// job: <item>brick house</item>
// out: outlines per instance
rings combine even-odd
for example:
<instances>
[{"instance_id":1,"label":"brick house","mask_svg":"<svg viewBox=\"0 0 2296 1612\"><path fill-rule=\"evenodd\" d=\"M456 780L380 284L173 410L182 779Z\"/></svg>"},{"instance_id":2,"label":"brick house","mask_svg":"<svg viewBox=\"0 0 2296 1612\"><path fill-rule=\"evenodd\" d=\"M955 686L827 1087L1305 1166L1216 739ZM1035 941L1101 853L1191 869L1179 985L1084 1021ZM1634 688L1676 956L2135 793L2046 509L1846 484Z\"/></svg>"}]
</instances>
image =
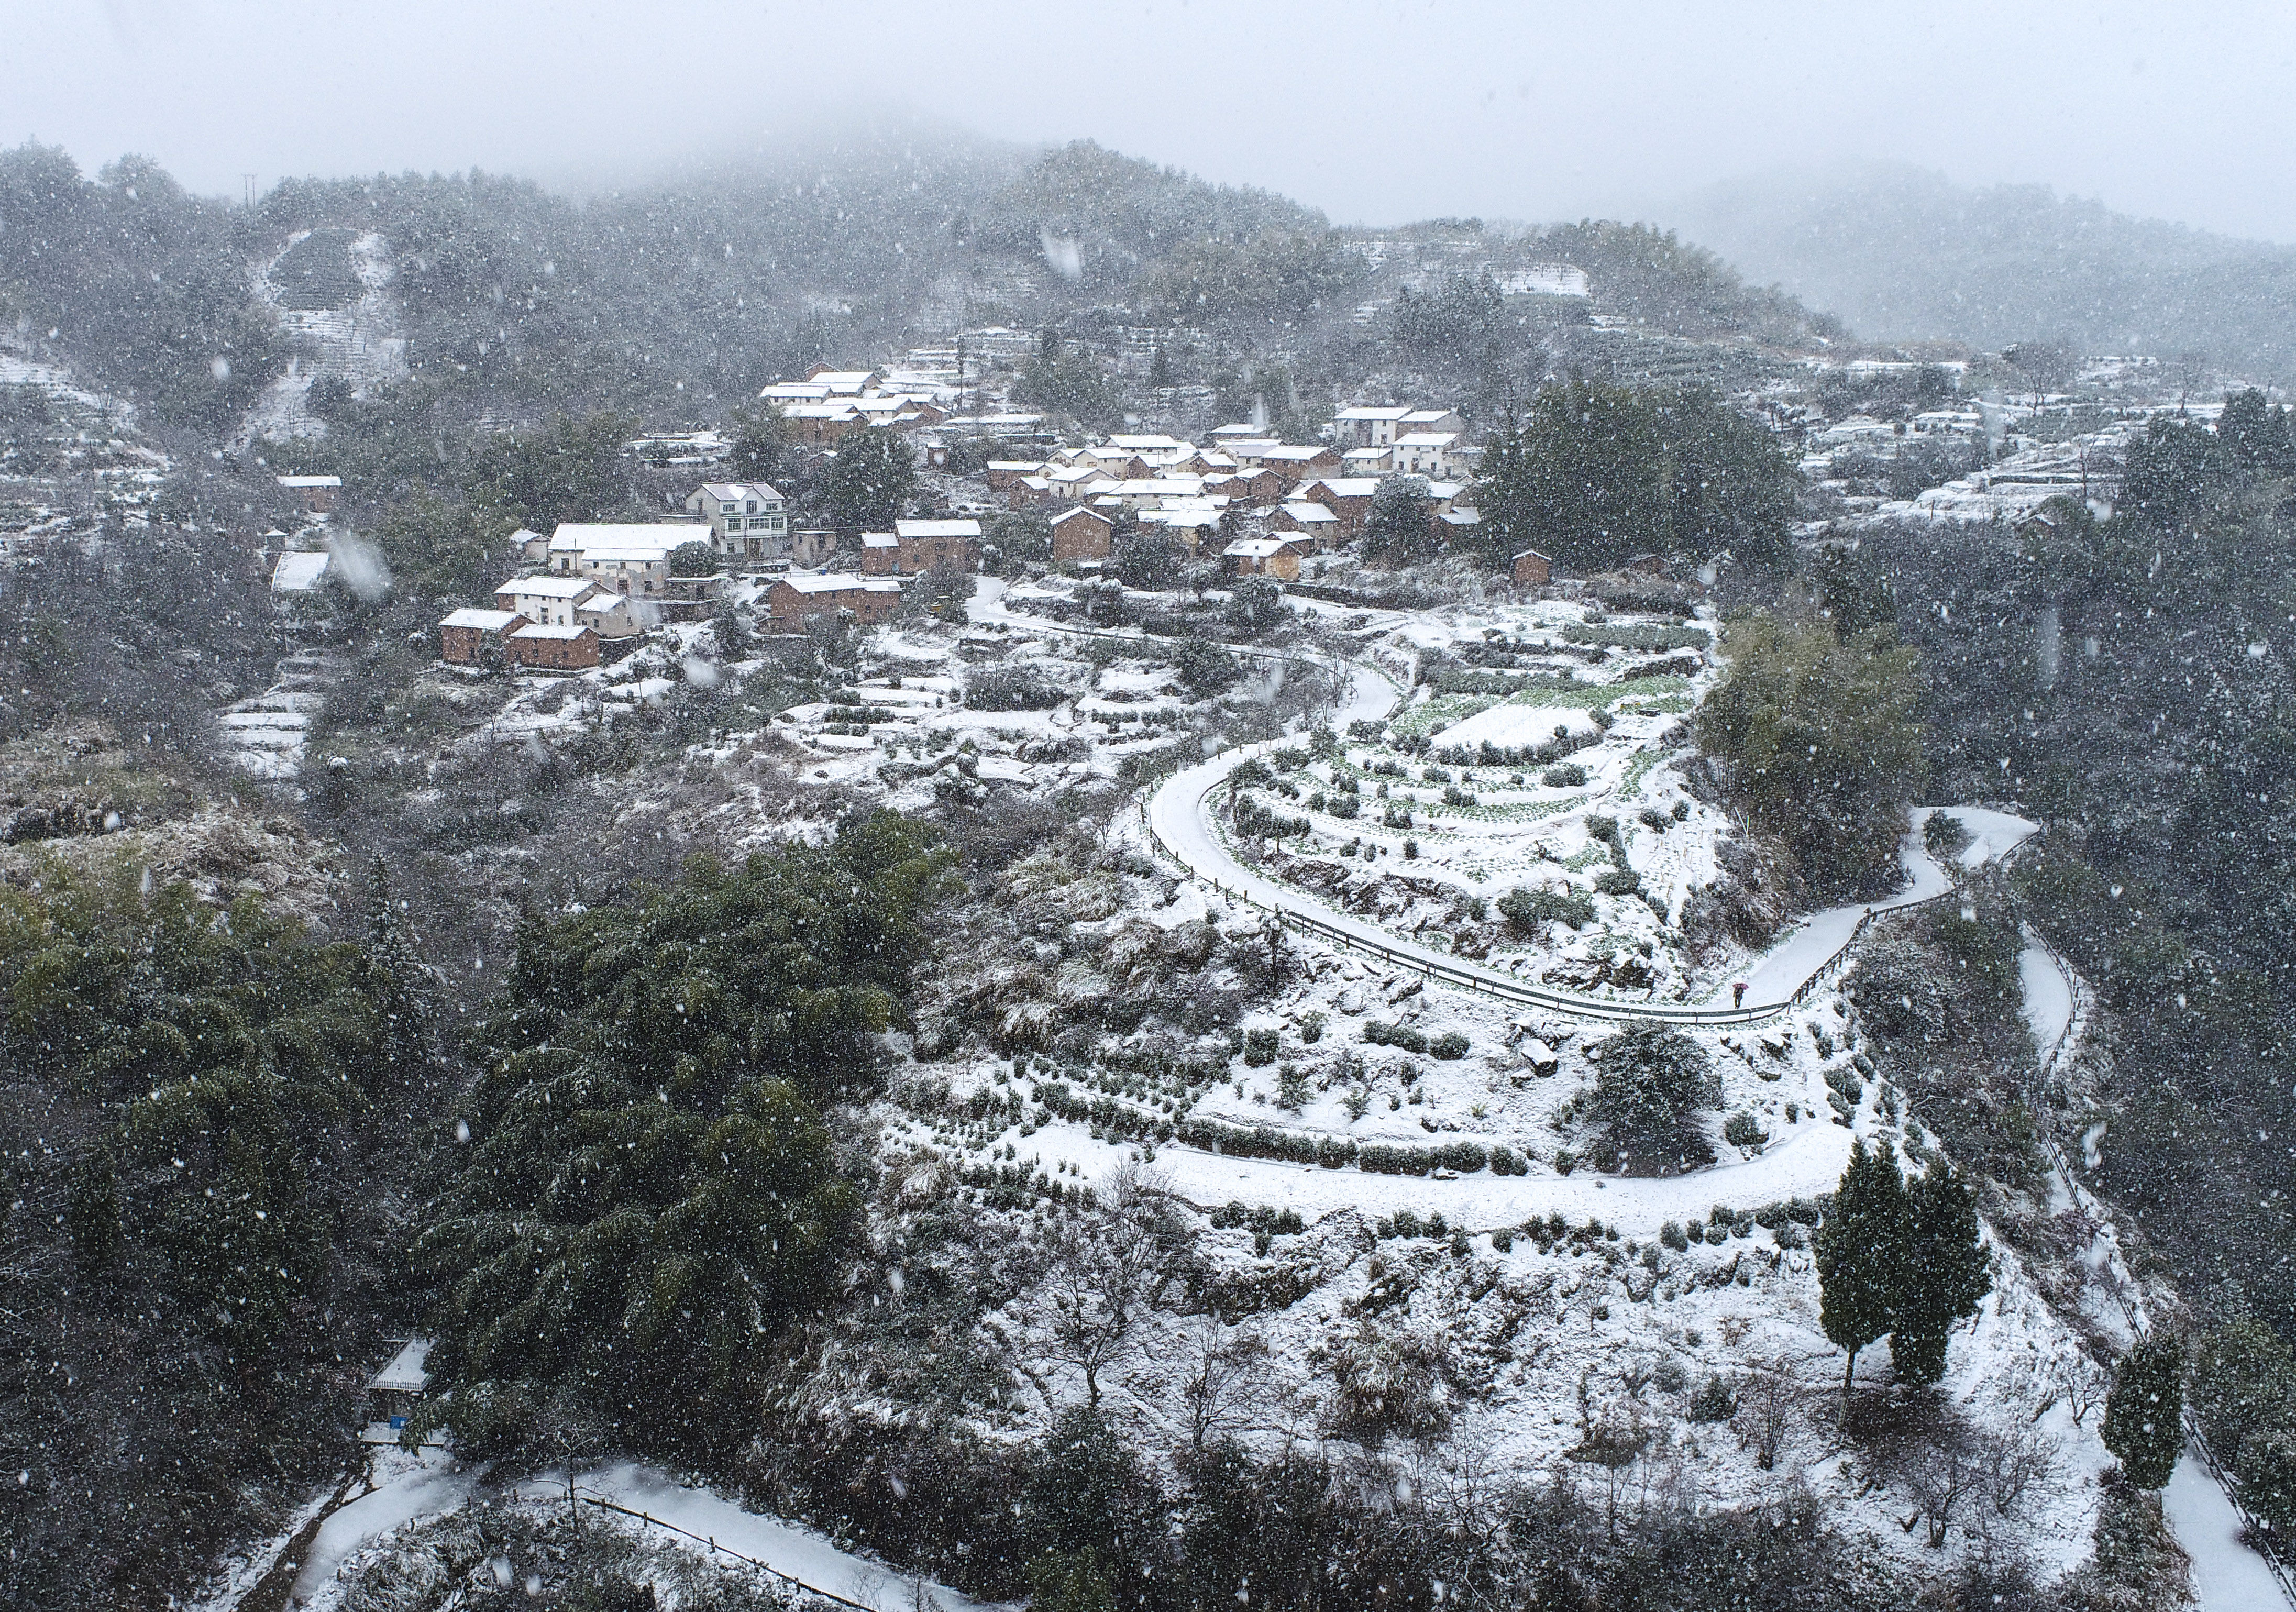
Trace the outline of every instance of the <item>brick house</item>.
<instances>
[{"instance_id":1,"label":"brick house","mask_svg":"<svg viewBox=\"0 0 2296 1612\"><path fill-rule=\"evenodd\" d=\"M901 575L915 575L944 565L969 572L978 572L980 563L981 527L978 520L967 518L948 520L897 520L894 534L898 541L897 569Z\"/></svg>"},{"instance_id":2,"label":"brick house","mask_svg":"<svg viewBox=\"0 0 2296 1612\"><path fill-rule=\"evenodd\" d=\"M1325 478L1297 489L1294 499L1319 502L1339 517L1339 540L1347 541L1359 535L1367 516L1379 483L1372 479L1352 478Z\"/></svg>"},{"instance_id":3,"label":"brick house","mask_svg":"<svg viewBox=\"0 0 2296 1612\"><path fill-rule=\"evenodd\" d=\"M1240 539L1227 544L1221 553L1234 575L1241 577L1266 576L1284 581L1296 581L1300 572L1300 550L1290 543L1277 537Z\"/></svg>"},{"instance_id":4,"label":"brick house","mask_svg":"<svg viewBox=\"0 0 2296 1612\"><path fill-rule=\"evenodd\" d=\"M1316 548L1327 547L1337 539L1341 520L1330 507L1309 499L1282 503L1268 518L1269 533L1308 539Z\"/></svg>"},{"instance_id":5,"label":"brick house","mask_svg":"<svg viewBox=\"0 0 2296 1612\"><path fill-rule=\"evenodd\" d=\"M531 623L515 610L466 608L455 610L439 622L441 659L452 665L489 664L507 658L505 642L510 634Z\"/></svg>"},{"instance_id":6,"label":"brick house","mask_svg":"<svg viewBox=\"0 0 2296 1612\"><path fill-rule=\"evenodd\" d=\"M601 663L600 640L596 632L587 626L545 626L530 624L512 634L505 642L512 663L521 667L537 670L576 671L594 667Z\"/></svg>"},{"instance_id":7,"label":"brick house","mask_svg":"<svg viewBox=\"0 0 2296 1612\"><path fill-rule=\"evenodd\" d=\"M1339 454L1328 446L1279 446L1263 450L1258 456L1259 467L1274 471L1294 484L1311 479L1336 476L1342 468Z\"/></svg>"},{"instance_id":8,"label":"brick house","mask_svg":"<svg viewBox=\"0 0 2296 1612\"><path fill-rule=\"evenodd\" d=\"M890 576L899 573L900 540L894 533L864 533L860 538L860 573L868 576Z\"/></svg>"},{"instance_id":9,"label":"brick house","mask_svg":"<svg viewBox=\"0 0 2296 1612\"><path fill-rule=\"evenodd\" d=\"M1111 557L1113 522L1095 512L1080 507L1071 508L1052 520L1052 559L1056 565L1089 561L1104 561Z\"/></svg>"},{"instance_id":10,"label":"brick house","mask_svg":"<svg viewBox=\"0 0 2296 1612\"><path fill-rule=\"evenodd\" d=\"M308 512L325 513L332 511L341 488L340 478L334 476L302 476L281 475L275 478L278 487L299 495Z\"/></svg>"},{"instance_id":11,"label":"brick house","mask_svg":"<svg viewBox=\"0 0 2296 1612\"><path fill-rule=\"evenodd\" d=\"M776 581L764 596L769 620L783 631L796 630L810 617L848 610L864 625L875 625L890 618L899 601L902 585L896 577L865 577L854 573L789 575Z\"/></svg>"},{"instance_id":12,"label":"brick house","mask_svg":"<svg viewBox=\"0 0 2296 1612\"><path fill-rule=\"evenodd\" d=\"M1517 585L1532 586L1546 586L1552 579L1552 561L1547 556L1535 550L1527 549L1514 554L1512 561L1512 579Z\"/></svg>"}]
</instances>

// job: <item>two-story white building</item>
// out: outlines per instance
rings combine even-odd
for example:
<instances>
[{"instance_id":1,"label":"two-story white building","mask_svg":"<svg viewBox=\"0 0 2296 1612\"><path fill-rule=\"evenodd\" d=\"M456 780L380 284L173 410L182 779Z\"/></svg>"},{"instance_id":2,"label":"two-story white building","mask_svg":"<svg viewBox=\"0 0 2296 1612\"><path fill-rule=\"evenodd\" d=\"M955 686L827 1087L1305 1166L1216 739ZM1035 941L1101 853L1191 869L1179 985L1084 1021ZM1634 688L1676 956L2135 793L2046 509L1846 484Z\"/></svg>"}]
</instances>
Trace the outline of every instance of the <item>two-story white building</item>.
<instances>
[{"instance_id":1,"label":"two-story white building","mask_svg":"<svg viewBox=\"0 0 2296 1612\"><path fill-rule=\"evenodd\" d=\"M759 560L785 557L789 547L789 527L785 499L777 490L767 483L716 483L701 485L685 503L685 511L708 521L713 544L721 553L735 559Z\"/></svg>"}]
</instances>

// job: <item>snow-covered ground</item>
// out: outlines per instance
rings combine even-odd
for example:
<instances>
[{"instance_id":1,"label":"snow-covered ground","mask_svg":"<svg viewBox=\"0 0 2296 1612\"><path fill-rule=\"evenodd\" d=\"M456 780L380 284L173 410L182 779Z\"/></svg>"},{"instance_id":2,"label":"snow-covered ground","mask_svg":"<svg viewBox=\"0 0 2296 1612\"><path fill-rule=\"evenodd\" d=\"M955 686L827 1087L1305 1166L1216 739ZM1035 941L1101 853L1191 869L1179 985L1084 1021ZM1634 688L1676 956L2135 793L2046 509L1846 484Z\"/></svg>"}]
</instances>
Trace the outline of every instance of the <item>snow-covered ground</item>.
<instances>
[{"instance_id":1,"label":"snow-covered ground","mask_svg":"<svg viewBox=\"0 0 2296 1612\"><path fill-rule=\"evenodd\" d=\"M2194 1585L2200 1612L2291 1612L2292 1606L2265 1561L2242 1540L2243 1523L2226 1496L2198 1458L2189 1452L2179 1460L2169 1485L2162 1493L2162 1508L2178 1541L2192 1558Z\"/></svg>"},{"instance_id":2,"label":"snow-covered ground","mask_svg":"<svg viewBox=\"0 0 2296 1612\"><path fill-rule=\"evenodd\" d=\"M508 1498L542 1508L564 1502L564 1473L542 1473L499 1491L447 1451L432 1449L414 1456L389 1446L372 1450L365 1487L324 1516L314 1536L299 1539L310 1518L322 1510L332 1495L319 1497L297 1516L295 1527L251 1557L198 1612L232 1612L273 1575L292 1573L291 1585L282 1603L313 1612L330 1612L340 1605L350 1578L390 1547L393 1534L490 1498ZM594 1513L598 1521L638 1531L704 1556L731 1553L811 1589L886 1612L937 1605L943 1612L982 1612L986 1606L938 1583L906 1578L878 1562L840 1549L810 1529L748 1510L709 1488L681 1484L652 1466L627 1462L577 1475L578 1494L642 1514L629 1518L610 1511Z\"/></svg>"}]
</instances>

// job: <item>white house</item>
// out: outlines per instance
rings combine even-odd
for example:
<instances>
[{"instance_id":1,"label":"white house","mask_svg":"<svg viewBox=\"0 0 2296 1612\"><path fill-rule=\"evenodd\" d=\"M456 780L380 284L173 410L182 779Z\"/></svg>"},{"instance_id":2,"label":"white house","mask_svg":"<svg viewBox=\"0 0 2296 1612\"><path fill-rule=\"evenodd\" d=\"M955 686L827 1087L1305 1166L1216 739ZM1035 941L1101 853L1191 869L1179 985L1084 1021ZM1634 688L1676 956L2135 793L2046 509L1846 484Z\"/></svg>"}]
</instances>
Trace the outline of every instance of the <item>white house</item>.
<instances>
[{"instance_id":1,"label":"white house","mask_svg":"<svg viewBox=\"0 0 2296 1612\"><path fill-rule=\"evenodd\" d=\"M1464 472L1460 458L1461 438L1456 432L1428 431L1406 433L1394 438L1391 472L1457 480Z\"/></svg>"},{"instance_id":2,"label":"white house","mask_svg":"<svg viewBox=\"0 0 2296 1612\"><path fill-rule=\"evenodd\" d=\"M497 610L513 612L535 625L575 626L577 603L603 591L597 583L586 577L540 575L516 578L499 586L495 594Z\"/></svg>"},{"instance_id":3,"label":"white house","mask_svg":"<svg viewBox=\"0 0 2296 1612\"><path fill-rule=\"evenodd\" d=\"M1408 408L1386 406L1376 407L1358 406L1340 411L1332 420L1333 443L1340 449L1390 446L1401 428L1401 423L1411 412Z\"/></svg>"},{"instance_id":4,"label":"white house","mask_svg":"<svg viewBox=\"0 0 2296 1612\"><path fill-rule=\"evenodd\" d=\"M765 483L713 483L701 485L684 503L688 513L700 516L708 523L715 547L722 553L734 558L760 559L782 554L787 548L789 529L785 501L778 490Z\"/></svg>"},{"instance_id":5,"label":"white house","mask_svg":"<svg viewBox=\"0 0 2296 1612\"><path fill-rule=\"evenodd\" d=\"M660 596L668 574L668 555L684 544L711 541L709 528L691 523L567 523L556 527L548 547L553 572L588 577L619 592L636 597Z\"/></svg>"}]
</instances>

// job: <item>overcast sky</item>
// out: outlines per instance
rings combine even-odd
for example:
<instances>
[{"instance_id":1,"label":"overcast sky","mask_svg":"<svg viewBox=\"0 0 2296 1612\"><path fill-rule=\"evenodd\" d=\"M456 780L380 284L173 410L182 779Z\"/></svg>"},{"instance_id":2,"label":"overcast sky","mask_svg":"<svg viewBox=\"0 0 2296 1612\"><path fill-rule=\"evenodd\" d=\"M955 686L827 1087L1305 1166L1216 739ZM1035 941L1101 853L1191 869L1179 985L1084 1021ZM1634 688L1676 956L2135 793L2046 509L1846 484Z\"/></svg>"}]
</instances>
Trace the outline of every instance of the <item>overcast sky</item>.
<instances>
[{"instance_id":1,"label":"overcast sky","mask_svg":"<svg viewBox=\"0 0 2296 1612\"><path fill-rule=\"evenodd\" d=\"M1702 4L1179 3L849 0L838 5L555 0L0 0L0 141L62 143L89 169L130 150L153 157L197 190L238 194L242 177L480 167L567 184L609 181L685 158L775 146L857 113L940 120L1016 142L1092 138L1131 154L1290 193L1344 222L1389 223L1447 214L1529 219L1662 214L1666 200L1716 179L1837 159L1910 160L1965 183L2041 182L2129 211L2240 234L2296 241L2296 5L2238 1L2144 4L1938 0L1896 5L1704 0Z\"/></svg>"}]
</instances>

